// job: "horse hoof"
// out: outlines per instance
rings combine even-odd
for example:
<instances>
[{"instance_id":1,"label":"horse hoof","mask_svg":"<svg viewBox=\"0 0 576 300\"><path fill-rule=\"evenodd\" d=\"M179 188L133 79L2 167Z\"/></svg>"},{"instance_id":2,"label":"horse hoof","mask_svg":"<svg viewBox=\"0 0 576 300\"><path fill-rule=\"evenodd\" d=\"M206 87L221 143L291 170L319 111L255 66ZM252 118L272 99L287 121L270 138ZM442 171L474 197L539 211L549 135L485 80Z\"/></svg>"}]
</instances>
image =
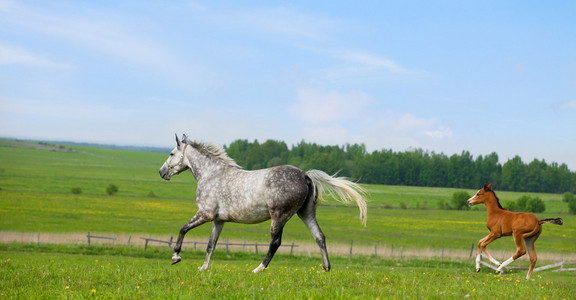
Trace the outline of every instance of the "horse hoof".
<instances>
[{"instance_id":1,"label":"horse hoof","mask_svg":"<svg viewBox=\"0 0 576 300\"><path fill-rule=\"evenodd\" d=\"M480 272L480 268L476 268L476 272Z\"/></svg>"},{"instance_id":2,"label":"horse hoof","mask_svg":"<svg viewBox=\"0 0 576 300\"><path fill-rule=\"evenodd\" d=\"M181 261L181 257L174 257L172 258L172 262L171 264L173 265L180 262Z\"/></svg>"}]
</instances>

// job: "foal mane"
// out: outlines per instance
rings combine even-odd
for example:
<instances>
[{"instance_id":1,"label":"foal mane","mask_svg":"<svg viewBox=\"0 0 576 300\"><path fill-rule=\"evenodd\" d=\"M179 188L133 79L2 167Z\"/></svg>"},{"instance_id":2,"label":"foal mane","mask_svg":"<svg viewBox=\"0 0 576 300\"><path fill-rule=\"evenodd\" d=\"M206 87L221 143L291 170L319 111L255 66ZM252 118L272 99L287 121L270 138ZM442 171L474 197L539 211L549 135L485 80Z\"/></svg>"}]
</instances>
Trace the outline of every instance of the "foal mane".
<instances>
[{"instance_id":1,"label":"foal mane","mask_svg":"<svg viewBox=\"0 0 576 300\"><path fill-rule=\"evenodd\" d=\"M203 142L191 141L186 140L185 143L193 147L199 151L204 154L212 157L222 162L226 165L242 169L233 159L228 156L224 148L218 144L210 143Z\"/></svg>"},{"instance_id":2,"label":"foal mane","mask_svg":"<svg viewBox=\"0 0 576 300\"><path fill-rule=\"evenodd\" d=\"M487 190L491 192L492 192L492 193L496 199L497 200L497 204L500 209L507 210L506 208L503 208L499 200L499 199L496 194L492 189Z\"/></svg>"}]
</instances>

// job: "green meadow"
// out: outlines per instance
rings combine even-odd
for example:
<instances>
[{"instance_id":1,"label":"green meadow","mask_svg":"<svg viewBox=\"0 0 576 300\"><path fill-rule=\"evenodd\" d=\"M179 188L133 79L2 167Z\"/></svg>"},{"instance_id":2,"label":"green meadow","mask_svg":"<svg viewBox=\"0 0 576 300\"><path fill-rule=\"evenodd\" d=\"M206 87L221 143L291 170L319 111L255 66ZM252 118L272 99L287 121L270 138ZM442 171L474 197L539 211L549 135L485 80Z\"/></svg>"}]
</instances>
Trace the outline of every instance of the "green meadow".
<instances>
[{"instance_id":1,"label":"green meadow","mask_svg":"<svg viewBox=\"0 0 576 300\"><path fill-rule=\"evenodd\" d=\"M407 299L419 298L450 299L461 298L484 299L504 298L515 299L573 299L574 276L565 272L546 272L535 274L531 280L525 280L525 271L511 271L499 276L487 271L477 273L465 262L442 262L416 259L399 261L384 259L376 260L366 257L357 257L350 260L338 257L332 259L335 269L324 273L318 260L304 256L277 255L272 267L261 273L255 274L249 272L260 263L261 256L253 254L239 253L226 254L218 250L211 268L203 272L196 271L196 264L184 261L172 267L164 257L163 249L151 249L145 253L132 247L94 247L62 245L44 245L0 244L0 298L35 299L53 299L90 298L187 299ZM191 261L202 260L203 253L191 254Z\"/></svg>"},{"instance_id":2,"label":"green meadow","mask_svg":"<svg viewBox=\"0 0 576 300\"><path fill-rule=\"evenodd\" d=\"M0 298L60 298L117 297L140 298L158 297L262 298L390 298L421 297L448 298L525 297L559 299L572 297L574 273L546 271L534 274L531 281L524 280L525 271L513 271L502 276L495 276L485 268L480 274L474 272L472 259L405 258L380 256L377 261L371 255L357 254L350 259L340 251L331 255L333 270L329 273L319 272L320 258L317 249L310 255L277 254L267 271L257 275L248 272L260 263L264 253L232 252L226 255L220 247L213 258L213 266L209 272L196 272L203 259L202 251L192 252L189 245L184 246L182 264L169 266L170 252L164 247L152 247L145 253L141 247L118 245L113 248L106 244L89 248L83 244L49 245L0 243ZM87 234L149 236L177 236L179 228L195 214L195 180L189 172L176 176L169 182L159 178L158 171L168 154L67 146L54 146L0 139L0 233ZM471 246L488 233L485 226L486 212L482 206L465 211L439 210L438 203L447 202L458 189L372 185L365 185L369 198L368 223L364 228L358 218L358 207L346 206L330 200L320 203L318 210L318 222L327 236L328 250L349 247L378 247L382 249L430 249L437 254L442 249L469 252ZM576 216L570 215L559 194L529 194L545 200L546 212L536 215L540 218L562 217L566 223L562 226L546 224L536 246L539 255L548 254L554 257L573 257L576 252ZM226 224L220 240L267 243L269 239L269 221L257 225ZM283 244L314 244L313 239L301 221L295 216L284 229ZM512 238L502 238L489 246L499 259L510 256L516 250ZM186 238L207 241L210 233L210 223L189 231ZM519 198L526 193L503 192L494 187L502 203ZM112 183L119 188L116 194L108 195L105 190ZM528 266L527 258L510 266Z\"/></svg>"}]
</instances>

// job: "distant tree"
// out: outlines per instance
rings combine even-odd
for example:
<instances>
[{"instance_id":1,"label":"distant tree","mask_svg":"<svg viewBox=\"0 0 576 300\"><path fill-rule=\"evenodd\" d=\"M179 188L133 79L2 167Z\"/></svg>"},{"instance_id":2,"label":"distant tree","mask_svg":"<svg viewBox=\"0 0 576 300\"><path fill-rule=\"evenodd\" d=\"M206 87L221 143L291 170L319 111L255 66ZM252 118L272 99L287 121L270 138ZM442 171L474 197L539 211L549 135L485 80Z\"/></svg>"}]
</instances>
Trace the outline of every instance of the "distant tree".
<instances>
[{"instance_id":1,"label":"distant tree","mask_svg":"<svg viewBox=\"0 0 576 300\"><path fill-rule=\"evenodd\" d=\"M71 193L74 194L80 194L82 193L82 189L79 187L72 187L71 189Z\"/></svg>"},{"instance_id":2,"label":"distant tree","mask_svg":"<svg viewBox=\"0 0 576 300\"><path fill-rule=\"evenodd\" d=\"M109 184L106 189L106 193L111 196L117 193L119 190L118 186L117 186L114 184Z\"/></svg>"},{"instance_id":3,"label":"distant tree","mask_svg":"<svg viewBox=\"0 0 576 300\"><path fill-rule=\"evenodd\" d=\"M453 194L451 200L451 208L457 210L465 210L469 209L467 202L467 201L471 196L465 191L459 191L454 193Z\"/></svg>"}]
</instances>

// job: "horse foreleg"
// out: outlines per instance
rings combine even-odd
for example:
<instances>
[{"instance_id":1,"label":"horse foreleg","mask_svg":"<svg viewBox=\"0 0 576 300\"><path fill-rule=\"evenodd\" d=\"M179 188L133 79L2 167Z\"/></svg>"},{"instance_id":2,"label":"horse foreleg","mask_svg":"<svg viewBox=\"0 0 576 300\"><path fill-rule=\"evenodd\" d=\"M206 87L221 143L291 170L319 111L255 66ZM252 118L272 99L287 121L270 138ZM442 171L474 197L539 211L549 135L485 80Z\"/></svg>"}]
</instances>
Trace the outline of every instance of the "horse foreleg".
<instances>
[{"instance_id":1,"label":"horse foreleg","mask_svg":"<svg viewBox=\"0 0 576 300\"><path fill-rule=\"evenodd\" d=\"M201 271L208 269L213 252L216 247L218 239L223 228L224 224L224 222L218 221L213 221L213 224L211 233L206 252L207 252L206 257L204 263L201 267L197 268Z\"/></svg>"},{"instance_id":2,"label":"horse foreleg","mask_svg":"<svg viewBox=\"0 0 576 300\"><path fill-rule=\"evenodd\" d=\"M476 272L480 272L480 264L482 257L482 252L484 252L489 260L494 264L496 265L500 265L500 263L491 256L486 249L487 245L498 238L499 238L496 234L490 233L485 237L478 242L478 250L476 260Z\"/></svg>"},{"instance_id":3,"label":"horse foreleg","mask_svg":"<svg viewBox=\"0 0 576 300\"><path fill-rule=\"evenodd\" d=\"M179 255L184 237L188 231L205 223L210 220L204 216L206 215L200 213L196 213L196 214L190 221L183 225L181 229L176 243L174 247L174 253L172 257L172 264L175 264L181 261L181 257Z\"/></svg>"},{"instance_id":4,"label":"horse foreleg","mask_svg":"<svg viewBox=\"0 0 576 300\"><path fill-rule=\"evenodd\" d=\"M283 228L286 222L276 222L272 219L271 226L271 239L268 251L264 259L260 265L251 272L258 273L264 270L269 264L281 244L281 240L282 236Z\"/></svg>"},{"instance_id":5,"label":"horse foreleg","mask_svg":"<svg viewBox=\"0 0 576 300\"><path fill-rule=\"evenodd\" d=\"M496 273L503 273L502 269L512 262L525 254L526 252L524 245L523 237L521 233L514 232L513 235L514 239L517 249L514 255L505 261L497 268Z\"/></svg>"}]
</instances>

